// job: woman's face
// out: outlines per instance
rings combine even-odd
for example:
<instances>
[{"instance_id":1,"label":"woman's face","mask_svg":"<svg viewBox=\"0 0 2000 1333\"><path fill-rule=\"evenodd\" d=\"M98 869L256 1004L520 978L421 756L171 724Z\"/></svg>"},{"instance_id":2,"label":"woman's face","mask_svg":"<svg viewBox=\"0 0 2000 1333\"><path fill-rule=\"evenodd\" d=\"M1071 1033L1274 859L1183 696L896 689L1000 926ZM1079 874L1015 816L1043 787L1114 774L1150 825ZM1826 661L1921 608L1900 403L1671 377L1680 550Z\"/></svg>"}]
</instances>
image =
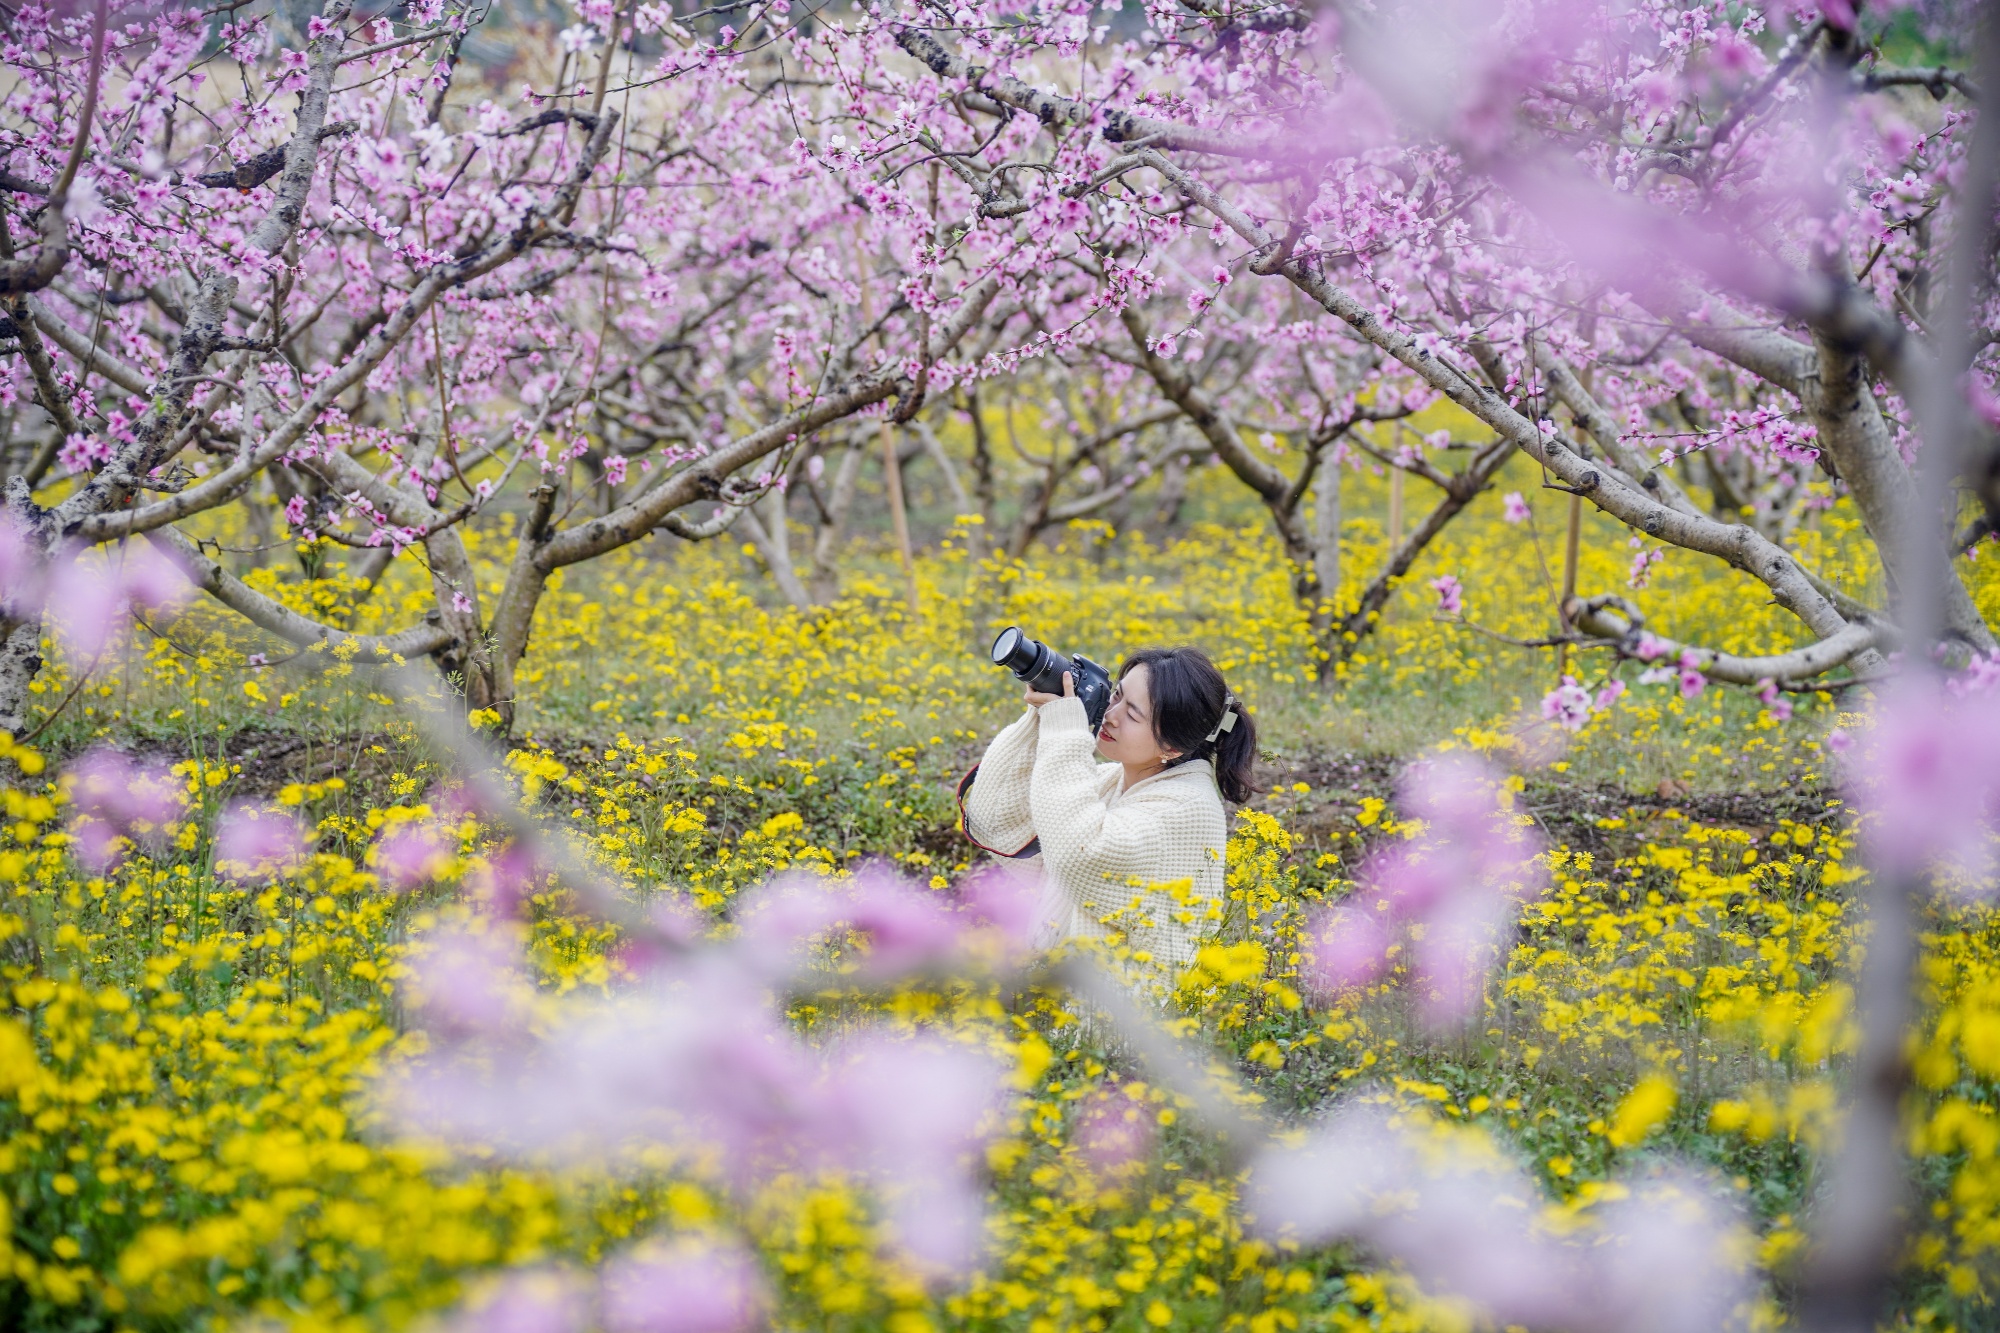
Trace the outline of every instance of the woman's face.
<instances>
[{"instance_id":1,"label":"woman's face","mask_svg":"<svg viewBox=\"0 0 2000 1333\"><path fill-rule=\"evenodd\" d=\"M1163 748L1156 737L1150 696L1148 667L1141 663L1127 673L1115 688L1097 736L1098 750L1107 760L1135 768L1159 767L1178 756L1178 752Z\"/></svg>"}]
</instances>

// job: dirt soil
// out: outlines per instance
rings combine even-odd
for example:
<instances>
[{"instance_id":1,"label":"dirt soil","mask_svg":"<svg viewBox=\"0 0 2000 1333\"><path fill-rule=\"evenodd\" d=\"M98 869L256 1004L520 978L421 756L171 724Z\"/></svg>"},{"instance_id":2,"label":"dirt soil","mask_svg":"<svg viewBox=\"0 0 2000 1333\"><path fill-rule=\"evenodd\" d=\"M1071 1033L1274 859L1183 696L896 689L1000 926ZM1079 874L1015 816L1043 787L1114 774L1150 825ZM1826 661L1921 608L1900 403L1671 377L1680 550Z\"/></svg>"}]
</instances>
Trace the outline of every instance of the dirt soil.
<instances>
[{"instance_id":1,"label":"dirt soil","mask_svg":"<svg viewBox=\"0 0 2000 1333\"><path fill-rule=\"evenodd\" d=\"M1629 854L1638 844L1664 835L1672 824L1684 820L1708 826L1744 829L1760 839L1776 828L1780 819L1818 824L1841 821L1846 814L1837 794L1816 784L1769 790L1698 793L1672 783L1650 791L1632 791L1609 785L1581 785L1547 772L1529 776L1518 806L1536 819L1550 842L1600 856ZM1332 753L1259 769L1259 786L1277 797L1270 804L1285 812L1286 826L1312 846L1331 847L1337 835L1355 830L1355 814L1366 797L1394 802L1396 777L1408 761L1397 756ZM1302 781L1312 789L1295 803L1285 801L1283 789Z\"/></svg>"},{"instance_id":2,"label":"dirt soil","mask_svg":"<svg viewBox=\"0 0 2000 1333\"><path fill-rule=\"evenodd\" d=\"M1611 786L1582 786L1547 773L1530 776L1519 804L1536 819L1551 842L1599 855L1623 854L1682 818L1711 826L1741 828L1761 839L1782 819L1823 825L1846 817L1836 792L1816 785L1730 792L1691 792L1666 783L1657 791L1630 791ZM242 766L233 792L250 797L270 797L288 784L342 777L362 800L384 790L392 773L405 770L411 761L388 733L360 732L332 737L309 737L292 731L250 729L215 737L205 755ZM1335 752L1259 765L1258 786L1270 795L1259 803L1280 813L1307 847L1329 848L1356 829L1355 815L1366 797L1393 802L1397 777L1407 760L1391 755ZM538 737L537 742L572 767L589 762L604 751L602 738ZM916 846L953 860L959 836L953 824L919 831ZM188 757L187 746L157 740L130 746L133 756L172 762ZM1296 797L1288 789L1300 781L1309 785L1309 793ZM1622 821L1622 828L1605 828L1605 821Z\"/></svg>"}]
</instances>

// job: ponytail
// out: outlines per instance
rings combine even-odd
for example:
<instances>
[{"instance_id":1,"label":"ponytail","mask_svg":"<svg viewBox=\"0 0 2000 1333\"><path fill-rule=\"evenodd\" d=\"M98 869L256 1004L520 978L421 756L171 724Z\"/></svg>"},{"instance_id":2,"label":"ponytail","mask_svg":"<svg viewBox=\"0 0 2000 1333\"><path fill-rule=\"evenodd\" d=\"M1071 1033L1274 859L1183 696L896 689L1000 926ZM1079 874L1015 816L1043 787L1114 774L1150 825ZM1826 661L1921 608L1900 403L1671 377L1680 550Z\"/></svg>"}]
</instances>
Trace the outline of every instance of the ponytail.
<instances>
[{"instance_id":1,"label":"ponytail","mask_svg":"<svg viewBox=\"0 0 2000 1333\"><path fill-rule=\"evenodd\" d=\"M1160 744L1180 753L1168 767L1198 759L1211 760L1220 794L1233 804L1246 803L1255 792L1252 782L1257 752L1257 727L1246 706L1229 690L1222 674L1199 648L1144 649L1128 657L1119 667L1120 680L1138 665L1147 666L1155 735Z\"/></svg>"},{"instance_id":2,"label":"ponytail","mask_svg":"<svg viewBox=\"0 0 2000 1333\"><path fill-rule=\"evenodd\" d=\"M1246 803L1255 793L1252 781L1257 752L1255 722L1242 702L1232 695L1227 706L1235 718L1235 725L1222 731L1213 744L1212 760L1219 789L1226 800L1236 804Z\"/></svg>"}]
</instances>

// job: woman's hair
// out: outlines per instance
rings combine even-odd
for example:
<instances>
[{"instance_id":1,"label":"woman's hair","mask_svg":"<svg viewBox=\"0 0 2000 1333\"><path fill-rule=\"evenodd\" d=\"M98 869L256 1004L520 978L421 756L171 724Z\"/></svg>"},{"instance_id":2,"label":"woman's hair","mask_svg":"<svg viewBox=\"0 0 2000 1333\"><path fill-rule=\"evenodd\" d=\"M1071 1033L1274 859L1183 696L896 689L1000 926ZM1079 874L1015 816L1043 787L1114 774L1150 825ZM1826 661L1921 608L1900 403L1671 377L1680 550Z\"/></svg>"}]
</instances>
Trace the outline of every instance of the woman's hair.
<instances>
[{"instance_id":1,"label":"woman's hair","mask_svg":"<svg viewBox=\"0 0 2000 1333\"><path fill-rule=\"evenodd\" d=\"M1200 649L1191 647L1145 649L1134 653L1122 663L1117 674L1120 681L1137 666L1147 666L1155 737L1162 746L1181 752L1173 764L1204 758L1212 761L1221 794L1232 803L1245 803L1255 791L1250 782L1257 751L1255 724L1246 707L1229 690L1221 672ZM1226 709L1236 716L1230 729L1217 731Z\"/></svg>"}]
</instances>

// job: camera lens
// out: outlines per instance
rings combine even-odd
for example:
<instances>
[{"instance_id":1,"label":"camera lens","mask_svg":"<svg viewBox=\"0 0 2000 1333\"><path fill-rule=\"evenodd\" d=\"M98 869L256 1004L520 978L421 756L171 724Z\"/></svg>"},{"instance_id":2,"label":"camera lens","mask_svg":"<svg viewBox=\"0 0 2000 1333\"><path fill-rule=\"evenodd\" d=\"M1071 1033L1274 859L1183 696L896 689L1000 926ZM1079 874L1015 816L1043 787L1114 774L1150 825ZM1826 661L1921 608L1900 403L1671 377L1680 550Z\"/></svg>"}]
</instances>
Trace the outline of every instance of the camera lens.
<instances>
[{"instance_id":1,"label":"camera lens","mask_svg":"<svg viewBox=\"0 0 2000 1333\"><path fill-rule=\"evenodd\" d=\"M1062 674L1071 669L1071 663L1045 645L1027 636L1016 626L1009 626L996 637L991 650L992 662L1011 671L1016 678L1045 693L1059 694L1063 691Z\"/></svg>"}]
</instances>

